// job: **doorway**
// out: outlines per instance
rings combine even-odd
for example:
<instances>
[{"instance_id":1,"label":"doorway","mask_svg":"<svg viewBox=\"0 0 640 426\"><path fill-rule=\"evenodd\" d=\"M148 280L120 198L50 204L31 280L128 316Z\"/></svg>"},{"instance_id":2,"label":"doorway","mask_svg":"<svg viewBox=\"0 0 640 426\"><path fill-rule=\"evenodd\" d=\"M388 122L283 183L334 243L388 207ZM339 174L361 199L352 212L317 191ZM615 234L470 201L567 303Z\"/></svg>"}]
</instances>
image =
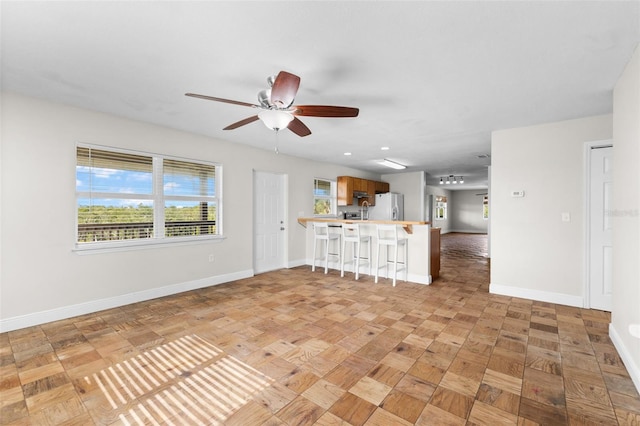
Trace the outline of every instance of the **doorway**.
<instances>
[{"instance_id":1,"label":"doorway","mask_svg":"<svg viewBox=\"0 0 640 426\"><path fill-rule=\"evenodd\" d=\"M586 222L586 255L587 260L585 302L585 307L607 311L611 311L612 307L612 231L613 219L611 215L613 180L612 182L613 154L613 148L610 141L587 144L586 167Z\"/></svg>"},{"instance_id":2,"label":"doorway","mask_svg":"<svg viewBox=\"0 0 640 426\"><path fill-rule=\"evenodd\" d=\"M282 174L254 171L254 273L261 273L286 267L286 254L287 250L286 243L287 230L285 224L287 223L286 216L286 190L287 176Z\"/></svg>"}]
</instances>

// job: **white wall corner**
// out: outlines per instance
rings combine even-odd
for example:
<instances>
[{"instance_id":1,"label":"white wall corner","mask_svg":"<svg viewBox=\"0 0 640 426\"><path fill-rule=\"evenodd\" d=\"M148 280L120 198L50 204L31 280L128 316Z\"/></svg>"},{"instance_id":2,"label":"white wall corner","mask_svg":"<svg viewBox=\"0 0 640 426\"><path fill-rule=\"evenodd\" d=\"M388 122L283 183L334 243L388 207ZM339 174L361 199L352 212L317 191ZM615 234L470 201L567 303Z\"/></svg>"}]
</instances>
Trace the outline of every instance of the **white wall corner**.
<instances>
[{"instance_id":1,"label":"white wall corner","mask_svg":"<svg viewBox=\"0 0 640 426\"><path fill-rule=\"evenodd\" d=\"M166 296L225 283L254 276L253 270L245 270L222 275L214 276L187 282L179 283L157 288L86 302L9 318L0 320L0 332L6 332L92 313Z\"/></svg>"},{"instance_id":2,"label":"white wall corner","mask_svg":"<svg viewBox=\"0 0 640 426\"><path fill-rule=\"evenodd\" d=\"M620 355L625 366L638 392L640 392L640 365L638 364L639 360L633 358L629 349L625 345L623 340L615 328L613 323L609 323L609 334L614 346Z\"/></svg>"},{"instance_id":3,"label":"white wall corner","mask_svg":"<svg viewBox=\"0 0 640 426\"><path fill-rule=\"evenodd\" d=\"M489 287L489 292L492 294L529 299L533 300L582 308L584 302L582 296L578 296L552 292L503 285L491 283Z\"/></svg>"},{"instance_id":4,"label":"white wall corner","mask_svg":"<svg viewBox=\"0 0 640 426\"><path fill-rule=\"evenodd\" d=\"M311 262L308 262L307 259L295 259L297 260L292 260L287 262L287 268L289 268L289 269L297 267L311 264Z\"/></svg>"}]
</instances>

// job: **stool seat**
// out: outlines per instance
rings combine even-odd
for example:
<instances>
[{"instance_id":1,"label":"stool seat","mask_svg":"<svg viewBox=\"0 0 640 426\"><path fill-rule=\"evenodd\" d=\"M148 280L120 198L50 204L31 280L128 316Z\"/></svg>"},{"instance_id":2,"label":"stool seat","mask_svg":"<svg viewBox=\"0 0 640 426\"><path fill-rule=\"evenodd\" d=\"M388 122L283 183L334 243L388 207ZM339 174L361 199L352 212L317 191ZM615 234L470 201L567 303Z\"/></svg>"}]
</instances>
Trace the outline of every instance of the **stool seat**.
<instances>
[{"instance_id":1,"label":"stool seat","mask_svg":"<svg viewBox=\"0 0 640 426\"><path fill-rule=\"evenodd\" d=\"M384 267L386 278L389 278L389 270L388 272L389 263L393 263L393 286L396 286L397 272L403 269L405 273L405 282L408 278L408 271L407 267L408 251L407 237L400 234L399 229L397 225L379 224L376 226L377 234L377 251L375 277L375 283L378 283L379 270ZM380 251L384 248L386 257L384 266L380 266ZM398 255L399 248L402 248L403 254L402 262L398 260ZM393 246L393 258L389 259L389 248Z\"/></svg>"},{"instance_id":2,"label":"stool seat","mask_svg":"<svg viewBox=\"0 0 640 426\"><path fill-rule=\"evenodd\" d=\"M363 260L368 266L369 275L371 275L371 237L367 235L361 235L359 224L354 223L352 224L343 224L342 227L341 277L344 277L344 268L345 264L353 264L354 266L355 279L358 281L359 277L360 264ZM351 244L352 248L352 253L351 260L345 261L346 255L347 244ZM361 248L362 244L367 244L368 251L368 255L365 259L361 257Z\"/></svg>"},{"instance_id":3,"label":"stool seat","mask_svg":"<svg viewBox=\"0 0 640 426\"><path fill-rule=\"evenodd\" d=\"M330 256L335 256L339 262L341 257L339 252L337 253L329 253L330 241L338 241L338 250L340 250L340 243L341 234L333 232L330 232L328 223L324 222L314 222L313 225L314 235L314 239L312 271L315 271L316 263L316 249L319 242L322 246L324 240L323 257L318 260L324 259L324 273L328 274L328 262Z\"/></svg>"}]
</instances>

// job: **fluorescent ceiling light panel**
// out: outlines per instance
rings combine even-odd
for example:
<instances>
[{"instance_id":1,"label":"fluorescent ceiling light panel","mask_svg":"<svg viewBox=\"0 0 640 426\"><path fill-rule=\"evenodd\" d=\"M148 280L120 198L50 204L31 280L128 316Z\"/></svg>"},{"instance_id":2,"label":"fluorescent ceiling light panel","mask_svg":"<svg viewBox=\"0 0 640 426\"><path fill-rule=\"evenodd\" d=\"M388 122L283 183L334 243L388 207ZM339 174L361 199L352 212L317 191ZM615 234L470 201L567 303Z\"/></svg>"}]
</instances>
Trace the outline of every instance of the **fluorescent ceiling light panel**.
<instances>
[{"instance_id":1,"label":"fluorescent ceiling light panel","mask_svg":"<svg viewBox=\"0 0 640 426\"><path fill-rule=\"evenodd\" d=\"M403 165L392 161L387 159L382 159L384 160L378 161L379 164L384 165L391 168L400 170L405 168L407 167Z\"/></svg>"}]
</instances>

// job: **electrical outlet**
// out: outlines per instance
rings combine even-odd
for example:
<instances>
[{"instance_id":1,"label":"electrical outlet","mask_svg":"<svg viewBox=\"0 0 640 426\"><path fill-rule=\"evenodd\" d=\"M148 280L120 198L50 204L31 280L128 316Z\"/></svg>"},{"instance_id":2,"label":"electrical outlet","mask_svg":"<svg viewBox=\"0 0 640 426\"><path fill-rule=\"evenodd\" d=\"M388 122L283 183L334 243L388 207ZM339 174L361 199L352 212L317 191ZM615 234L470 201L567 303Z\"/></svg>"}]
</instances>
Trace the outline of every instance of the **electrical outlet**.
<instances>
[{"instance_id":1,"label":"electrical outlet","mask_svg":"<svg viewBox=\"0 0 640 426\"><path fill-rule=\"evenodd\" d=\"M210 254L208 259L209 259L208 261L210 262L214 262L215 261L215 257L214 254Z\"/></svg>"},{"instance_id":2,"label":"electrical outlet","mask_svg":"<svg viewBox=\"0 0 640 426\"><path fill-rule=\"evenodd\" d=\"M570 222L571 220L571 216L569 212L565 212L561 213L561 218L563 222Z\"/></svg>"}]
</instances>

